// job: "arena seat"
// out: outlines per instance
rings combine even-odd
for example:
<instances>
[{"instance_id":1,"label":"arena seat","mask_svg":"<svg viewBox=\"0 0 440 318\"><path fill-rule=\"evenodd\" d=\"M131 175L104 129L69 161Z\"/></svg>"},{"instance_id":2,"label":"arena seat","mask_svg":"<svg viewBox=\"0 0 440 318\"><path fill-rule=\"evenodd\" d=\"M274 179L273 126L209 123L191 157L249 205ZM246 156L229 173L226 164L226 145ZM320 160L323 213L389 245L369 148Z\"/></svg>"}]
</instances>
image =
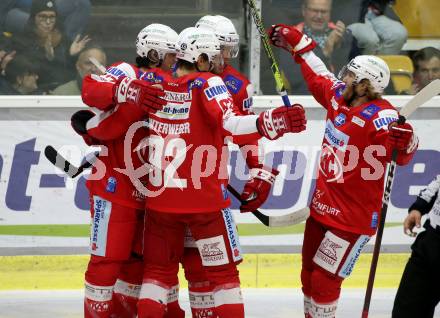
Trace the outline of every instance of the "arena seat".
<instances>
[{"instance_id":1,"label":"arena seat","mask_svg":"<svg viewBox=\"0 0 440 318\"><path fill-rule=\"evenodd\" d=\"M409 0L405 1L397 1L393 8L407 29L409 34L409 38L436 38L440 39L440 30L439 23L440 1L438 0Z\"/></svg>"},{"instance_id":2,"label":"arena seat","mask_svg":"<svg viewBox=\"0 0 440 318\"><path fill-rule=\"evenodd\" d=\"M414 70L412 60L408 56L402 55L381 55L377 57L381 57L388 65L390 69L392 83L393 81L394 88L397 94L401 94L410 89L412 84L412 75Z\"/></svg>"}]
</instances>

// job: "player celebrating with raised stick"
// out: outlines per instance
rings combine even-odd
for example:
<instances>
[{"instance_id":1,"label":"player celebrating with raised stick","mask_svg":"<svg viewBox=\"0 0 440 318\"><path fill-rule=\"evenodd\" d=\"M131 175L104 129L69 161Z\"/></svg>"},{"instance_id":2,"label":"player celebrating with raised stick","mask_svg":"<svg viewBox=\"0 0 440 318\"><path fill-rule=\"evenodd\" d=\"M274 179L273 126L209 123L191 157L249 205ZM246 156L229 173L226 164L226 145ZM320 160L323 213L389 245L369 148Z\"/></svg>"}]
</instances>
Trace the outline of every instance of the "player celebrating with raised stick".
<instances>
[{"instance_id":1,"label":"player celebrating with raised stick","mask_svg":"<svg viewBox=\"0 0 440 318\"><path fill-rule=\"evenodd\" d=\"M411 160L417 148L418 142L410 124L397 124L398 113L392 105L381 96L389 82L390 76L389 68L383 60L374 56L359 56L350 61L341 71L338 79L328 71L324 64L312 51L316 44L309 38L293 27L280 24L272 27L269 33L270 38L273 44L290 52L296 62L300 64L302 73L313 96L327 111L325 132L322 144L319 174L311 204L311 216L306 223L302 253L302 268L301 277L304 296L304 311L306 317L333 318L335 314L343 280L350 275L362 249L377 229L383 191L385 165L391 161L393 149L398 151L397 164L404 165Z\"/></svg>"}]
</instances>

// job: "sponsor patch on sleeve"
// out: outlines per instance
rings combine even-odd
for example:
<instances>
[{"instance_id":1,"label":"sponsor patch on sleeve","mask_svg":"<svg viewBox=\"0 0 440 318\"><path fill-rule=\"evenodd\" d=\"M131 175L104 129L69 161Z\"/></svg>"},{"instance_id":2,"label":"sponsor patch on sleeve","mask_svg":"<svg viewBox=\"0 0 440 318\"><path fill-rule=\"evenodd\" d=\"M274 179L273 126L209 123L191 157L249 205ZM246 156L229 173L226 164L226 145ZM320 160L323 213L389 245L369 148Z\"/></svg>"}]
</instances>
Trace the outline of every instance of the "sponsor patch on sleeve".
<instances>
[{"instance_id":1,"label":"sponsor patch on sleeve","mask_svg":"<svg viewBox=\"0 0 440 318\"><path fill-rule=\"evenodd\" d=\"M230 94L227 87L221 79L221 78L216 76L209 79L208 80L208 86L204 91L205 94L208 100L216 99L218 100L225 99L231 96L230 95Z\"/></svg>"},{"instance_id":2,"label":"sponsor patch on sleeve","mask_svg":"<svg viewBox=\"0 0 440 318\"><path fill-rule=\"evenodd\" d=\"M388 130L388 125L393 122L397 121L399 117L397 111L392 109L386 109L378 112L378 117L375 119L373 121L376 130L385 129L383 130Z\"/></svg>"},{"instance_id":3,"label":"sponsor patch on sleeve","mask_svg":"<svg viewBox=\"0 0 440 318\"><path fill-rule=\"evenodd\" d=\"M232 94L236 94L239 92L243 85L243 81L236 77L232 75L227 75L224 79L224 81L227 87Z\"/></svg>"},{"instance_id":4,"label":"sponsor patch on sleeve","mask_svg":"<svg viewBox=\"0 0 440 318\"><path fill-rule=\"evenodd\" d=\"M159 75L154 72L146 72L141 75L141 79L152 83L162 83L163 81L163 77Z\"/></svg>"},{"instance_id":5,"label":"sponsor patch on sleeve","mask_svg":"<svg viewBox=\"0 0 440 318\"><path fill-rule=\"evenodd\" d=\"M363 118L368 119L369 119L375 115L380 109L380 107L374 104L370 104L363 109L360 114Z\"/></svg>"},{"instance_id":6,"label":"sponsor patch on sleeve","mask_svg":"<svg viewBox=\"0 0 440 318\"><path fill-rule=\"evenodd\" d=\"M192 81L190 81L188 85L189 85L188 89L191 90L194 88L199 88L203 87L203 86L206 81L205 79L201 78L197 78Z\"/></svg>"}]
</instances>

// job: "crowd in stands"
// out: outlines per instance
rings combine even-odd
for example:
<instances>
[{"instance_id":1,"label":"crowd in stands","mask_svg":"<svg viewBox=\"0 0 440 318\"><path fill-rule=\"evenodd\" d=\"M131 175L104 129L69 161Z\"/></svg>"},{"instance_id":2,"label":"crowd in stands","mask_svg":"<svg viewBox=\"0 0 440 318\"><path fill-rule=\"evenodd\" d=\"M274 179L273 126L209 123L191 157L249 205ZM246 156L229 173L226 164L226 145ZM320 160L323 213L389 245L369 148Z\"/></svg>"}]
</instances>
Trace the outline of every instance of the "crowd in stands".
<instances>
[{"instance_id":1,"label":"crowd in stands","mask_svg":"<svg viewBox=\"0 0 440 318\"><path fill-rule=\"evenodd\" d=\"M92 7L91 0L1 0L0 8L0 95L15 94L39 94L78 95L81 88L81 79L87 74L100 71L90 60L91 56L100 64L107 65L106 53L92 38L99 38L100 34L87 35L87 27L91 17ZM317 44L315 52L326 64L329 69L335 73L352 58L360 54L387 55L407 55L411 57L414 64L413 85L400 93L414 94L434 79L440 78L440 59L439 55L440 41L437 47L427 47L417 51L401 51L408 38L408 32L392 9L393 2L400 0L354 0L349 2L341 0L293 0L301 10L301 18L297 21L283 21L287 24L292 24L315 40ZM299 67L293 63L288 53L281 52L279 58L281 68L291 94L301 95L310 93L301 77ZM395 94L392 84L386 94ZM247 54L244 49L239 54ZM262 91L263 94L274 93ZM134 35L139 30L133 30ZM109 28L109 32L115 32Z\"/></svg>"}]
</instances>

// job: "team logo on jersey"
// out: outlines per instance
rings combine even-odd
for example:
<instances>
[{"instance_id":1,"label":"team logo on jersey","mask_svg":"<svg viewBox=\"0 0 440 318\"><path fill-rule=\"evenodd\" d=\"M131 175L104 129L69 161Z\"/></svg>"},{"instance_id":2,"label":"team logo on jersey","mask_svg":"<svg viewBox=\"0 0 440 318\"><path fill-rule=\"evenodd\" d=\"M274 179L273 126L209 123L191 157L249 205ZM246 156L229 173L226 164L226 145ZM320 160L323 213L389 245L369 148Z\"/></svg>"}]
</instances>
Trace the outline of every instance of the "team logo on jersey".
<instances>
[{"instance_id":1,"label":"team logo on jersey","mask_svg":"<svg viewBox=\"0 0 440 318\"><path fill-rule=\"evenodd\" d=\"M324 136L327 142L331 145L342 151L345 151L350 137L336 128L335 127L330 119L328 119L326 123L325 134Z\"/></svg>"},{"instance_id":2,"label":"team logo on jersey","mask_svg":"<svg viewBox=\"0 0 440 318\"><path fill-rule=\"evenodd\" d=\"M201 78L197 78L193 80L194 81L189 82L189 86L188 89L191 90L194 88L199 88L203 87L203 86L206 81L205 79Z\"/></svg>"},{"instance_id":3,"label":"team logo on jersey","mask_svg":"<svg viewBox=\"0 0 440 318\"><path fill-rule=\"evenodd\" d=\"M214 86L211 86L205 89L204 92L208 99L209 100L211 100L217 97L226 98L230 97L229 96L229 93L227 87L224 85L218 85Z\"/></svg>"},{"instance_id":4,"label":"team logo on jersey","mask_svg":"<svg viewBox=\"0 0 440 318\"><path fill-rule=\"evenodd\" d=\"M366 107L362 110L360 114L363 118L368 119L369 119L375 115L380 109L380 107L374 104L370 104L370 105Z\"/></svg>"},{"instance_id":5,"label":"team logo on jersey","mask_svg":"<svg viewBox=\"0 0 440 318\"><path fill-rule=\"evenodd\" d=\"M236 94L239 92L243 84L243 81L232 75L227 75L224 79L224 81L230 92Z\"/></svg>"},{"instance_id":6,"label":"team logo on jersey","mask_svg":"<svg viewBox=\"0 0 440 318\"><path fill-rule=\"evenodd\" d=\"M335 119L335 126L338 127L344 125L346 121L346 115L344 113L340 113Z\"/></svg>"},{"instance_id":7,"label":"team logo on jersey","mask_svg":"<svg viewBox=\"0 0 440 318\"><path fill-rule=\"evenodd\" d=\"M373 122L376 129L377 130L383 129L388 130L388 126L389 124L398 120L398 114L396 110L390 109L385 109L378 112L378 118L374 119Z\"/></svg>"}]
</instances>

